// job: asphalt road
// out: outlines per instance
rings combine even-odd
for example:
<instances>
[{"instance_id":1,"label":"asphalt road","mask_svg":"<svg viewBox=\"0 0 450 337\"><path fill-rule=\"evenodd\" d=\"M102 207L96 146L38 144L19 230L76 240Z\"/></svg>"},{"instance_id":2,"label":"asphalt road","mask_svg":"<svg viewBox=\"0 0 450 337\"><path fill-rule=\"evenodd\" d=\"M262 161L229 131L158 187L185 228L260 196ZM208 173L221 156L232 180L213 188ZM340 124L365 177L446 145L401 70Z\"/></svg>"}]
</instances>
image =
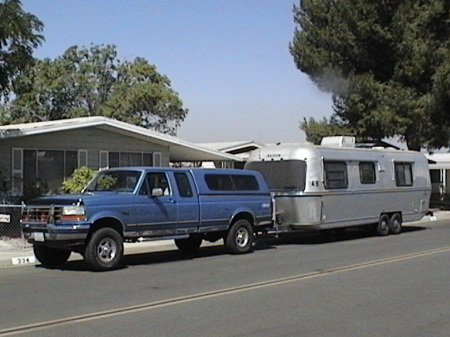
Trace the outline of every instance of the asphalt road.
<instances>
[{"instance_id":1,"label":"asphalt road","mask_svg":"<svg viewBox=\"0 0 450 337\"><path fill-rule=\"evenodd\" d=\"M402 235L383 237L373 237L362 231L351 231L335 236L306 235L277 239L265 239L258 242L254 253L243 255L228 255L221 246L203 247L194 256L187 256L175 250L126 255L124 268L116 271L99 273L88 271L82 261L70 261L61 269L50 270L35 266L0 269L0 336L262 336L421 336L446 337L450 335L450 220L404 227Z\"/></svg>"}]
</instances>

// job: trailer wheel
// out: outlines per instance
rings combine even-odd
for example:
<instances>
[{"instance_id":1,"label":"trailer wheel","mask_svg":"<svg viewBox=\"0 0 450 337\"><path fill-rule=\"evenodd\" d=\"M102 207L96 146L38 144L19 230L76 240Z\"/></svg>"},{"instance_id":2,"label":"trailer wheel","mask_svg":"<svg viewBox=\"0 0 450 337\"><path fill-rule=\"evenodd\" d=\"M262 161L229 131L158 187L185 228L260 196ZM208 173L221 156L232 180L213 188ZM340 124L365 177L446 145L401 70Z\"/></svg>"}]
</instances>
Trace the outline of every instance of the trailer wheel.
<instances>
[{"instance_id":1,"label":"trailer wheel","mask_svg":"<svg viewBox=\"0 0 450 337\"><path fill-rule=\"evenodd\" d=\"M392 215L389 221L389 233L392 234L398 234L401 232L402 228L402 224L401 215L398 213L396 213Z\"/></svg>"},{"instance_id":2,"label":"trailer wheel","mask_svg":"<svg viewBox=\"0 0 450 337\"><path fill-rule=\"evenodd\" d=\"M61 265L65 263L71 255L71 251L63 249L44 246L45 245L33 245L34 254L38 261L45 267L56 267Z\"/></svg>"},{"instance_id":3,"label":"trailer wheel","mask_svg":"<svg viewBox=\"0 0 450 337\"><path fill-rule=\"evenodd\" d=\"M198 250L198 249L201 245L203 239L199 236L192 235L188 238L184 239L176 239L174 240L177 247L180 251L187 253L193 253Z\"/></svg>"},{"instance_id":4,"label":"trailer wheel","mask_svg":"<svg viewBox=\"0 0 450 337\"><path fill-rule=\"evenodd\" d=\"M384 214L380 216L380 218L378 224L375 225L375 231L377 235L381 236L385 236L389 234L389 224L390 220L388 216L389 215Z\"/></svg>"},{"instance_id":5,"label":"trailer wheel","mask_svg":"<svg viewBox=\"0 0 450 337\"><path fill-rule=\"evenodd\" d=\"M87 244L84 257L85 258L85 262L92 266L94 270L101 271L110 270L116 268L119 264L123 255L123 241L121 235L115 230L108 227L104 227L95 231Z\"/></svg>"},{"instance_id":6,"label":"trailer wheel","mask_svg":"<svg viewBox=\"0 0 450 337\"><path fill-rule=\"evenodd\" d=\"M234 254L241 254L246 253L251 251L254 239L254 234L253 229L251 225L248 221L244 219L240 219L235 222L231 227L228 233L225 238L225 245L230 252Z\"/></svg>"}]
</instances>

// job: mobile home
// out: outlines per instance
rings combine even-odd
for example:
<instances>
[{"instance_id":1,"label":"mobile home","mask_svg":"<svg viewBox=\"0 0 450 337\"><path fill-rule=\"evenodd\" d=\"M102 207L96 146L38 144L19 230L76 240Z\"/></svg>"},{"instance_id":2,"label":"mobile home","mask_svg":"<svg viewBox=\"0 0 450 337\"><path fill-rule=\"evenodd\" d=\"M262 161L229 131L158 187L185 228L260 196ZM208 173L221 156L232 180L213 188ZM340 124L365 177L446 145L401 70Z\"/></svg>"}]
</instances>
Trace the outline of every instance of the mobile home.
<instances>
[{"instance_id":1,"label":"mobile home","mask_svg":"<svg viewBox=\"0 0 450 337\"><path fill-rule=\"evenodd\" d=\"M432 193L431 191L430 207L445 209L450 209L450 153L449 152L441 153L430 153L425 155L430 160L429 166L431 179Z\"/></svg>"},{"instance_id":2,"label":"mobile home","mask_svg":"<svg viewBox=\"0 0 450 337\"><path fill-rule=\"evenodd\" d=\"M274 223L278 231L287 231L307 229L323 230L365 225L371 225L379 235L399 234L403 222L420 220L428 211L431 189L427 159L421 154L417 152L388 149L378 149L356 148L353 142L340 142L336 145L328 141L326 145L318 146L310 144L280 145L261 148L252 152L244 168L261 172L269 184L274 200Z\"/></svg>"}]
</instances>

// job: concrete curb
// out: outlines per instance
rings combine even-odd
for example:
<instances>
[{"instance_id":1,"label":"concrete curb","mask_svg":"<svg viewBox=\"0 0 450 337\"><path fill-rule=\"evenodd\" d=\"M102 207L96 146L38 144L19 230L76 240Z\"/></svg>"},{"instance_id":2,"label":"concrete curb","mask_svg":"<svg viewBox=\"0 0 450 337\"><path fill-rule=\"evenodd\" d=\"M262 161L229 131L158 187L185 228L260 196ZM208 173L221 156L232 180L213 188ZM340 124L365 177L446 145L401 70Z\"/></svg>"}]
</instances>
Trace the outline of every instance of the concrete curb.
<instances>
[{"instance_id":1,"label":"concrete curb","mask_svg":"<svg viewBox=\"0 0 450 337\"><path fill-rule=\"evenodd\" d=\"M32 247L21 248L8 243L9 242L0 240L0 268L14 267L40 264L35 258ZM125 254L130 253L149 252L171 250L176 250L177 248L172 240L162 240L158 241L148 241L136 243L124 243ZM410 224L429 224L441 220L450 219L450 211L445 211L435 210L432 215L425 216L422 220L415 222L407 223ZM83 258L78 254L73 254L69 260L80 260Z\"/></svg>"},{"instance_id":2,"label":"concrete curb","mask_svg":"<svg viewBox=\"0 0 450 337\"><path fill-rule=\"evenodd\" d=\"M40 263L35 258L32 247L22 248L16 248L10 245L9 248L7 243L0 241L0 268L14 267L36 265ZM145 252L149 252L171 250L177 249L172 240L162 240L158 241L150 241L135 243L124 243L125 254ZM74 261L83 259L80 254L73 253L69 259L69 261Z\"/></svg>"}]
</instances>

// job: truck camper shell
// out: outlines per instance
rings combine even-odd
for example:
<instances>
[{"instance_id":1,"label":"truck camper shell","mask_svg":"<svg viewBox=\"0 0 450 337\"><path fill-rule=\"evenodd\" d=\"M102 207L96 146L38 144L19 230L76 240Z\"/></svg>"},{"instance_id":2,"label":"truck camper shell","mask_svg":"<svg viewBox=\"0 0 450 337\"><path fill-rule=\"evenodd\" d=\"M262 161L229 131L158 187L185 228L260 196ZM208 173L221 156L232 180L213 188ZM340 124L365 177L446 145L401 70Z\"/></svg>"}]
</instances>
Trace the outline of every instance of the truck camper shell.
<instances>
[{"instance_id":1,"label":"truck camper shell","mask_svg":"<svg viewBox=\"0 0 450 337\"><path fill-rule=\"evenodd\" d=\"M320 147L309 143L271 146L261 148L252 152L244 168L261 172L268 183L274 200L274 225L278 231L286 231L308 229L324 230L371 224L380 235L395 234L400 232L402 222L420 220L428 211L431 189L427 158L418 152L379 148L354 148L354 142L340 142L340 147L331 143ZM346 148L341 144L349 144Z\"/></svg>"}]
</instances>

